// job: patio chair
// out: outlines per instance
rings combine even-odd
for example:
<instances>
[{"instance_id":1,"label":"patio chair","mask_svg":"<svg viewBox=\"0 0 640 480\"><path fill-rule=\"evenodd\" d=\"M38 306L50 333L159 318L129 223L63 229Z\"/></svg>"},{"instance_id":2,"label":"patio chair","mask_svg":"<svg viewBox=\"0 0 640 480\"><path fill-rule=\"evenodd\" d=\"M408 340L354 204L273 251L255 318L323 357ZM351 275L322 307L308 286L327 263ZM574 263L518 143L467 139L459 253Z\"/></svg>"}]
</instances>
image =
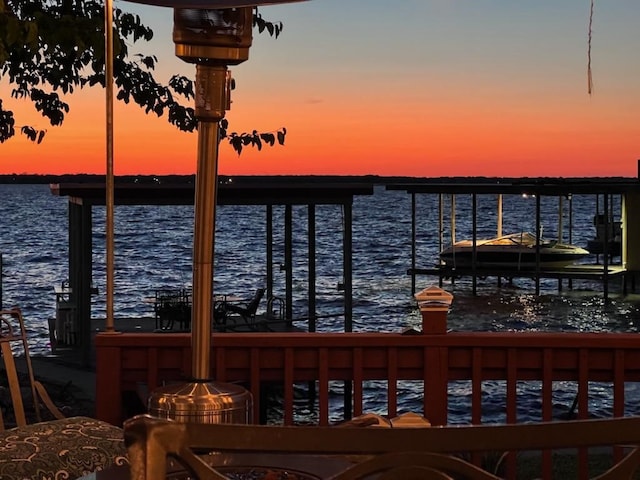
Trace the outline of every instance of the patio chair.
<instances>
[{"instance_id":1,"label":"patio chair","mask_svg":"<svg viewBox=\"0 0 640 480\"><path fill-rule=\"evenodd\" d=\"M215 300L213 310L213 319L216 326L223 332L226 328L226 324L227 322L228 312L226 307L228 303L224 300Z\"/></svg>"},{"instance_id":2,"label":"patio chair","mask_svg":"<svg viewBox=\"0 0 640 480\"><path fill-rule=\"evenodd\" d=\"M245 324L252 329L256 329L256 314L261 301L265 293L265 288L258 288L252 298L242 303L230 302L224 302L224 308L226 312L226 318L228 319L229 314L234 314L240 316Z\"/></svg>"},{"instance_id":3,"label":"patio chair","mask_svg":"<svg viewBox=\"0 0 640 480\"><path fill-rule=\"evenodd\" d=\"M614 418L548 422L535 424L426 426L426 421L403 426L392 424L390 428L350 426L293 426L183 423L141 415L127 420L124 425L124 434L131 467L131 480L154 480L164 478L169 470L177 478L184 478L185 468L192 479L220 479L244 474L249 478L273 478L350 480L379 479L389 480L424 479L495 480L502 478L589 478L608 480L633 478L640 464L640 417ZM587 460L599 460L597 469L592 462L587 473ZM518 477L526 468L527 474Z\"/></svg>"},{"instance_id":4,"label":"patio chair","mask_svg":"<svg viewBox=\"0 0 640 480\"><path fill-rule=\"evenodd\" d=\"M163 331L173 330L177 321L180 330L186 330L190 328L191 312L191 292L187 289L160 289L155 292L155 298L154 307L156 322L156 330Z\"/></svg>"},{"instance_id":5,"label":"patio chair","mask_svg":"<svg viewBox=\"0 0 640 480\"><path fill-rule=\"evenodd\" d=\"M0 479L5 480L19 480L52 478L77 478L110 466L127 462L122 429L107 423L83 416L66 418L51 399L42 383L36 380L31 361L23 317L20 309L15 308L8 310L0 310L0 347L2 359L0 372L9 394L0 410ZM13 349L22 351L27 373L17 368Z\"/></svg>"}]
</instances>

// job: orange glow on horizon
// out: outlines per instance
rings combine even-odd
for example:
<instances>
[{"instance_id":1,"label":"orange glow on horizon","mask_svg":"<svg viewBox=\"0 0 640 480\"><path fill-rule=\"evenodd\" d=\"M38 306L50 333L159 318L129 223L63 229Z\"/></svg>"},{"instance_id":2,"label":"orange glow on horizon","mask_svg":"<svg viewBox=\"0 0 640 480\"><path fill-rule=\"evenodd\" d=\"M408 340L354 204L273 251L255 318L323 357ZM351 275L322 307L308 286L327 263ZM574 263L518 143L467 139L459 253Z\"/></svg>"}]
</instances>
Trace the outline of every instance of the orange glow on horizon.
<instances>
[{"instance_id":1,"label":"orange glow on horizon","mask_svg":"<svg viewBox=\"0 0 640 480\"><path fill-rule=\"evenodd\" d=\"M640 133L640 90L636 85L626 94L610 85L604 92L590 96L576 83L540 78L473 81L464 76L450 76L449 71L434 73L423 67L403 75L380 68L361 71L344 67L340 70L320 69L313 65L284 73L258 60L253 68L251 62L232 70L239 83L229 113L230 131L275 131L285 126L288 132L284 146L264 147L261 152L247 146L239 157L225 141L220 145L219 174L230 175L367 175L429 177L452 176L543 176L566 177L593 176L636 176ZM37 146L20 135L0 145L0 173L64 174L71 173L104 174L106 167L106 135L104 90L95 88L78 91L66 99L72 107L62 127L49 127L43 143ZM114 115L114 170L116 175L194 174L196 168L197 133L180 132L163 118L147 113L137 106L116 101ZM10 99L5 84L0 89L6 107L20 113L20 121L42 127L46 122L26 103Z\"/></svg>"}]
</instances>

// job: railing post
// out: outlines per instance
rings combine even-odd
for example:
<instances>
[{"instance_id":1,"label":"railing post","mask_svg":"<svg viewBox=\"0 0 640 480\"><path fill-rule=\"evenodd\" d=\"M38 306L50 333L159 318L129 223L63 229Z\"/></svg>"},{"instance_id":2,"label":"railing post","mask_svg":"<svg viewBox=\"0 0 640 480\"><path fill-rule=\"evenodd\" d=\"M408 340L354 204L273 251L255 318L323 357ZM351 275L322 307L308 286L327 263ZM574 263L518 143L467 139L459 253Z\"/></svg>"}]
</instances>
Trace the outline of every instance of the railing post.
<instances>
[{"instance_id":1,"label":"railing post","mask_svg":"<svg viewBox=\"0 0 640 480\"><path fill-rule=\"evenodd\" d=\"M446 425L448 421L447 415L448 407L448 349L445 347L426 347L424 355L424 416L430 421L432 425Z\"/></svg>"},{"instance_id":2,"label":"railing post","mask_svg":"<svg viewBox=\"0 0 640 480\"><path fill-rule=\"evenodd\" d=\"M96 334L96 353L96 395L95 414L97 419L116 425L121 425L123 420L122 399L122 352L120 347L107 347L98 345L100 334Z\"/></svg>"},{"instance_id":3,"label":"railing post","mask_svg":"<svg viewBox=\"0 0 640 480\"><path fill-rule=\"evenodd\" d=\"M414 297L418 303L422 318L422 334L445 334L447 331L447 320L449 309L453 299L453 295L438 287L434 286L430 286L415 294Z\"/></svg>"}]
</instances>

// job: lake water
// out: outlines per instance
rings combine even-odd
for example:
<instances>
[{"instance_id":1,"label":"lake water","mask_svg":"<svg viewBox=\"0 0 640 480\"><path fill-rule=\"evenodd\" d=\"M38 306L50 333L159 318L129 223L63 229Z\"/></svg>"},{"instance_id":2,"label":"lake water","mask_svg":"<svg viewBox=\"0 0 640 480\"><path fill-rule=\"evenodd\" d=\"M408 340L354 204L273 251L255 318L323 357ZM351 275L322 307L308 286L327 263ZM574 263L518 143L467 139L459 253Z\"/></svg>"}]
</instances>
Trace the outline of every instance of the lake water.
<instances>
[{"instance_id":1,"label":"lake water","mask_svg":"<svg viewBox=\"0 0 640 480\"><path fill-rule=\"evenodd\" d=\"M477 296L471 293L471 280L462 278L443 287L455 295L447 326L453 330L480 331L638 331L640 324L640 296L618 294L614 283L609 303L604 301L601 282L574 280L572 288L558 292L556 280L542 281L540 295L535 295L535 286L532 280L516 279L513 285L498 287L494 278L478 282ZM67 199L51 195L48 185L4 185L0 186L1 225L0 250L3 256L3 307L21 306L27 324L32 355L50 355L48 319L56 314L53 287L68 278ZM398 331L421 323L411 291L411 279L406 273L411 261L411 199L407 193L376 187L374 195L355 197L353 211L353 331ZM189 206L117 206L115 212L115 317L153 316L152 306L142 301L157 289L190 286L193 233L193 208ZM217 209L215 292L250 296L255 289L266 285L265 206L222 206ZM342 212L340 206L319 206L316 211L317 227L317 310L319 331L334 331L343 329L343 296L337 287L342 281ZM293 278L294 318L306 317L307 276L306 271L306 207L294 207ZM438 196L418 196L418 267L430 267L436 263L438 250ZM101 292L93 298L92 317L105 317L104 208L94 207L94 285ZM503 197L503 232L535 231L535 200L514 195ZM572 243L583 246L594 237L595 196L573 196ZM488 195L478 197L478 238L496 236L496 198ZM541 198L543 231L546 238L557 238L559 207L558 198ZM456 196L456 239L471 238L470 196ZM274 230L275 234L274 263L284 263L283 208L275 207ZM422 402L415 390L408 384L399 400L401 409ZM575 396L575 385L560 386L557 401L568 408ZM493 405L489 394L487 419L499 418L503 399L497 394ZM275 267L275 295L284 296L284 273ZM608 410L606 390L594 397L594 409ZM564 240L568 238L568 201L562 204ZM445 238L449 238L450 199L445 199ZM437 282L436 278L418 277L418 290ZM369 410L379 409L372 395ZM462 416L467 405L461 400L458 407ZM593 264L595 255L585 260ZM534 390L522 394L535 396Z\"/></svg>"}]
</instances>

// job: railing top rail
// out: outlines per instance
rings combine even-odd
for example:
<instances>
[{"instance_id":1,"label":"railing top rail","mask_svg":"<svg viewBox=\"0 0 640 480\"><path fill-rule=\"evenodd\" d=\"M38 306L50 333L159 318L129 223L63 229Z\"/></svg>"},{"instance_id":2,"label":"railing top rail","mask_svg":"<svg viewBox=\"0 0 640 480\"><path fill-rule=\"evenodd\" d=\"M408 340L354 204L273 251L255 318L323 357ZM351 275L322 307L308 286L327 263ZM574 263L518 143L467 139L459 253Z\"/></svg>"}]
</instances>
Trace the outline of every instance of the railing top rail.
<instances>
[{"instance_id":1,"label":"railing top rail","mask_svg":"<svg viewBox=\"0 0 640 480\"><path fill-rule=\"evenodd\" d=\"M330 348L357 347L417 347L430 346L451 347L546 348L568 349L583 348L601 348L636 349L640 348L640 336L635 333L629 333L517 332L451 332L444 335L406 335L391 332L321 333L293 332L289 333L214 333L212 346L231 347L267 347L271 346L299 348L320 347ZM116 336L107 334L98 333L95 338L96 347L141 347L148 346L159 347L170 346L183 347L189 345L191 337L189 333L124 333Z\"/></svg>"}]
</instances>

